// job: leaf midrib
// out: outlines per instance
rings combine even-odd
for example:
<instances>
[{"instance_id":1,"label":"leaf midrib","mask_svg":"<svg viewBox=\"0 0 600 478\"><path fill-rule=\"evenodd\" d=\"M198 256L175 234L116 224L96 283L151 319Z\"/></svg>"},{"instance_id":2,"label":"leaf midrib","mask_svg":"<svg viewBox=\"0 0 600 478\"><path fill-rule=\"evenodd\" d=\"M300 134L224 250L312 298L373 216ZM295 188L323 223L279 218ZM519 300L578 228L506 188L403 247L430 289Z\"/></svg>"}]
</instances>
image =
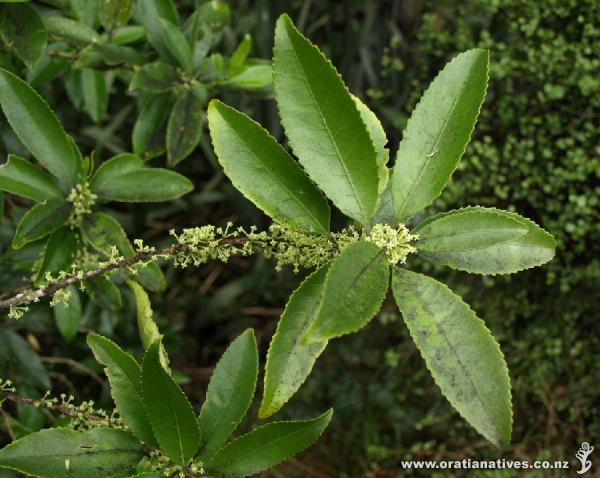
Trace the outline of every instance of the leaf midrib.
<instances>
[{"instance_id":1,"label":"leaf midrib","mask_svg":"<svg viewBox=\"0 0 600 478\"><path fill-rule=\"evenodd\" d=\"M363 219L366 223L367 215L358 194L357 190L350 174L332 134L327 121L314 94L312 87L308 81L305 71L306 71L294 47L289 48L293 53L295 59L300 68L303 73L301 76L303 81L306 85L311 96L328 135L331 143L334 148L340 164L341 164L345 174L346 181L350 186L354 195L355 200L360 210ZM346 104L342 106L346 109ZM354 140L357 136L353 136ZM289 43L292 43L291 38Z\"/></svg>"},{"instance_id":2,"label":"leaf midrib","mask_svg":"<svg viewBox=\"0 0 600 478\"><path fill-rule=\"evenodd\" d=\"M232 460L228 463L215 469L215 471L219 471L223 469L234 465L245 458L262 450L267 447L271 446L285 439L292 437L305 431L307 427L305 426L292 432L278 436L277 438L257 447L246 453L237 457L237 458ZM228 447L235 442L234 440ZM240 440L244 437L241 437L237 440Z\"/></svg>"},{"instance_id":3,"label":"leaf midrib","mask_svg":"<svg viewBox=\"0 0 600 478\"><path fill-rule=\"evenodd\" d=\"M401 218L408 202L414 191L416 186L420 181L428 164L437 154L436 150L439 146L439 142L442 136L446 131L449 121L452 116L457 104L463 93L466 84L468 80L468 75L465 75L463 82L449 112L444 121L444 123L437 136L435 141L428 154L425 155L425 160L421 166L416 180L412 182L408 193L400 209L396 214L397 219ZM472 65L469 70L470 72L472 69Z\"/></svg>"},{"instance_id":4,"label":"leaf midrib","mask_svg":"<svg viewBox=\"0 0 600 478\"><path fill-rule=\"evenodd\" d=\"M281 182L277 176L273 174L273 173L262 160L262 159L254 150L251 146L232 126L221 114L221 117L226 121L234 135L247 146L248 149L256 160L257 160L261 167L280 187L286 191L291 198L315 221L324 232L325 228L319 219L314 215L313 211L306 206L285 184ZM286 151L282 151L282 153L287 155ZM291 167L297 167L294 163ZM278 144L277 147L281 147Z\"/></svg>"},{"instance_id":5,"label":"leaf midrib","mask_svg":"<svg viewBox=\"0 0 600 478\"><path fill-rule=\"evenodd\" d=\"M451 352L473 389L484 413L483 415L485 420L499 440L497 440L502 442L499 431L495 425L491 421L484 401L480 391L473 380L473 379L469 370L463 362L460 357L457 350L453 345L445 331L437 321L433 320L430 321L438 332L447 345ZM435 316L427 306L427 301L420 301L422 309L430 318ZM469 313L472 319L479 320L475 315L470 308L467 307ZM412 318L414 320L414 313ZM465 305L463 302L461 305Z\"/></svg>"}]
</instances>

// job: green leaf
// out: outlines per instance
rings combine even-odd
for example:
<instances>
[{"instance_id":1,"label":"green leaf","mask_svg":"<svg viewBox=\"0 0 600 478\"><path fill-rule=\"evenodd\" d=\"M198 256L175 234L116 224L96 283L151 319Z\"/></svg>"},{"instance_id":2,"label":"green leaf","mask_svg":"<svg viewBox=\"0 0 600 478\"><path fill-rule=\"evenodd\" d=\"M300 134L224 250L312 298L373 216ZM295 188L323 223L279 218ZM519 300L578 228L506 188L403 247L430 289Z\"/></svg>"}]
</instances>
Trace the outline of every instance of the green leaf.
<instances>
[{"instance_id":1,"label":"green leaf","mask_svg":"<svg viewBox=\"0 0 600 478\"><path fill-rule=\"evenodd\" d=\"M0 13L0 35L6 45L14 51L17 56L30 68L34 66L40 58L46 48L47 38L47 34L45 24L35 9L28 5L8 5L3 7Z\"/></svg>"},{"instance_id":2,"label":"green leaf","mask_svg":"<svg viewBox=\"0 0 600 478\"><path fill-rule=\"evenodd\" d=\"M317 317L309 328L305 335L305 340L309 343L321 342L328 339L354 332L365 326L368 322L379 310L387 292L389 280L389 267L386 255L382 249L371 242L359 241L344 248L340 254L330 265L323 290L320 308Z\"/></svg>"},{"instance_id":3,"label":"green leaf","mask_svg":"<svg viewBox=\"0 0 600 478\"><path fill-rule=\"evenodd\" d=\"M230 58L229 65L229 72L230 76L234 76L242 71L247 58L250 52L252 47L252 43L251 36L246 33L243 40L238 46Z\"/></svg>"},{"instance_id":4,"label":"green leaf","mask_svg":"<svg viewBox=\"0 0 600 478\"><path fill-rule=\"evenodd\" d=\"M486 93L489 56L486 50L474 49L460 54L449 63L445 67L432 82L413 112L408 122L401 141L390 181L396 219L401 220L412 215L429 205L439 196L457 165L468 143Z\"/></svg>"},{"instance_id":5,"label":"green leaf","mask_svg":"<svg viewBox=\"0 0 600 478\"><path fill-rule=\"evenodd\" d=\"M68 18L56 16L48 16L43 18L48 32L51 36L77 46L86 46L98 42L99 39L96 31L86 24L78 22Z\"/></svg>"},{"instance_id":6,"label":"green leaf","mask_svg":"<svg viewBox=\"0 0 600 478\"><path fill-rule=\"evenodd\" d=\"M380 196L386 188L388 181L389 171L387 167L387 163L389 159L389 151L386 147L388 140L384 129L379 120L373 111L357 97L353 96L355 102L361 117L367 129L376 151L377 163L379 167L379 186L378 191Z\"/></svg>"},{"instance_id":7,"label":"green leaf","mask_svg":"<svg viewBox=\"0 0 600 478\"><path fill-rule=\"evenodd\" d=\"M170 110L169 106L172 104L172 96L166 92L162 94L151 94L141 107L133 128L132 137L133 148L135 153L146 158L151 158L159 155L165 150L165 133L167 120L169 116Z\"/></svg>"},{"instance_id":8,"label":"green leaf","mask_svg":"<svg viewBox=\"0 0 600 478\"><path fill-rule=\"evenodd\" d=\"M97 361L105 367L105 372L110 382L111 394L121 417L137 438L148 445L156 448L157 444L144 407L142 396L142 373L141 368L133 356L125 352L116 344L107 338L96 334L88 334L87 343L92 350Z\"/></svg>"},{"instance_id":9,"label":"green leaf","mask_svg":"<svg viewBox=\"0 0 600 478\"><path fill-rule=\"evenodd\" d=\"M132 78L129 87L130 90L141 89L156 92L164 92L173 89L180 81L179 76L174 67L160 60L147 64L138 69Z\"/></svg>"},{"instance_id":10,"label":"green leaf","mask_svg":"<svg viewBox=\"0 0 600 478\"><path fill-rule=\"evenodd\" d=\"M99 20L100 0L67 0L70 6L75 18L79 21L92 28L96 30L99 26Z\"/></svg>"},{"instance_id":11,"label":"green leaf","mask_svg":"<svg viewBox=\"0 0 600 478\"><path fill-rule=\"evenodd\" d=\"M85 240L97 250L107 256L111 256L111 247L116 246L121 255L127 258L133 256L135 252L129 241L125 232L119 223L112 217L104 213L96 212L85 217L81 225L81 231ZM136 280L147 289L156 292L162 291L166 286L165 280L161 270L156 263L149 263L138 271L136 275Z\"/></svg>"},{"instance_id":12,"label":"green leaf","mask_svg":"<svg viewBox=\"0 0 600 478\"><path fill-rule=\"evenodd\" d=\"M510 441L512 421L510 386L508 372L502 353L486 326L464 302L446 286L430 277L403 269L394 269L392 288L394 297L410 333L442 393L456 410L484 437L498 447L507 446Z\"/></svg>"},{"instance_id":13,"label":"green leaf","mask_svg":"<svg viewBox=\"0 0 600 478\"><path fill-rule=\"evenodd\" d=\"M166 286L165 278L159 266L154 262L148 264L137 272L136 281L146 289L153 292L161 292L165 290Z\"/></svg>"},{"instance_id":14,"label":"green leaf","mask_svg":"<svg viewBox=\"0 0 600 478\"><path fill-rule=\"evenodd\" d=\"M81 224L81 231L84 238L93 248L107 256L111 256L111 249L114 245L124 257L131 257L135 253L123 229L117 220L103 212L95 212L85 217Z\"/></svg>"},{"instance_id":15,"label":"green leaf","mask_svg":"<svg viewBox=\"0 0 600 478\"><path fill-rule=\"evenodd\" d=\"M164 369L159 360L161 341L157 340L148 349L145 355L142 367L142 381L144 402L150 423L160 447L168 457L176 463L183 466L193 457L199 447L200 434L194 411L183 392Z\"/></svg>"},{"instance_id":16,"label":"green leaf","mask_svg":"<svg viewBox=\"0 0 600 478\"><path fill-rule=\"evenodd\" d=\"M355 103L336 70L320 51L298 32L287 15L283 15L277 20L273 67L275 94L282 122L292 149L309 175L342 212L365 225L375 211L378 194L378 169L375 148Z\"/></svg>"},{"instance_id":17,"label":"green leaf","mask_svg":"<svg viewBox=\"0 0 600 478\"><path fill-rule=\"evenodd\" d=\"M230 20L230 9L227 3L217 0L203 2L196 11L201 22L201 23L210 27L213 33L217 33L223 30L228 24Z\"/></svg>"},{"instance_id":18,"label":"green leaf","mask_svg":"<svg viewBox=\"0 0 600 478\"><path fill-rule=\"evenodd\" d=\"M253 64L246 67L239 73L229 79L227 83L240 89L248 90L265 88L270 86L273 81L273 76L271 64Z\"/></svg>"},{"instance_id":19,"label":"green leaf","mask_svg":"<svg viewBox=\"0 0 600 478\"><path fill-rule=\"evenodd\" d=\"M100 123L104 118L107 112L108 104L108 91L106 78L103 72L87 68L81 69L81 75L83 99L83 103L84 109L90 117L96 123Z\"/></svg>"},{"instance_id":20,"label":"green leaf","mask_svg":"<svg viewBox=\"0 0 600 478\"><path fill-rule=\"evenodd\" d=\"M159 18L158 22L161 28L162 40L172 56L176 59L180 66L189 74L192 70L192 49L183 33L179 28L179 27L165 18Z\"/></svg>"},{"instance_id":21,"label":"green leaf","mask_svg":"<svg viewBox=\"0 0 600 478\"><path fill-rule=\"evenodd\" d=\"M60 198L62 195L60 190L52 178L44 170L17 156L9 154L7 162L0 167L0 189L38 202L42 202L48 199L55 198Z\"/></svg>"},{"instance_id":22,"label":"green leaf","mask_svg":"<svg viewBox=\"0 0 600 478\"><path fill-rule=\"evenodd\" d=\"M229 478L241 478L259 473L272 467L295 455L317 440L329 423L333 412L330 410L319 417L312 420L302 421L278 422L265 425L233 441L223 448L207 463L207 467L210 472L218 473L218 476L225 476Z\"/></svg>"},{"instance_id":23,"label":"green leaf","mask_svg":"<svg viewBox=\"0 0 600 478\"><path fill-rule=\"evenodd\" d=\"M83 432L70 430L63 428L51 428L28 435L0 450L0 466L10 468L25 474L45 478L74 478L121 477L125 473L132 470L145 453L140 444L131 434L118 429L96 428Z\"/></svg>"},{"instance_id":24,"label":"green leaf","mask_svg":"<svg viewBox=\"0 0 600 478\"><path fill-rule=\"evenodd\" d=\"M153 319L153 312L148 295L140 285L134 281L128 281L128 284L134 294L137 312L137 321L140 337L144 350L146 350L156 341L160 338L160 333Z\"/></svg>"},{"instance_id":25,"label":"green leaf","mask_svg":"<svg viewBox=\"0 0 600 478\"><path fill-rule=\"evenodd\" d=\"M122 305L122 298L119 288L109 279L103 276L99 276L86 280L85 284L86 290L92 300L100 307L114 312L120 309Z\"/></svg>"},{"instance_id":26,"label":"green leaf","mask_svg":"<svg viewBox=\"0 0 600 478\"><path fill-rule=\"evenodd\" d=\"M82 316L82 308L78 288L72 285L67 288L70 294L68 300L65 302L60 302L54 306L54 316L57 327L62 336L66 342L71 342L76 336Z\"/></svg>"},{"instance_id":27,"label":"green leaf","mask_svg":"<svg viewBox=\"0 0 600 478\"><path fill-rule=\"evenodd\" d=\"M325 233L329 230L329 209L326 200L297 164L266 130L244 114L216 100L212 100L208 108L209 127L216 154L225 172L235 186L262 210L278 222L309 231Z\"/></svg>"},{"instance_id":28,"label":"green leaf","mask_svg":"<svg viewBox=\"0 0 600 478\"><path fill-rule=\"evenodd\" d=\"M112 44L121 45L126 45L140 41L146 39L145 31L144 27L139 25L129 25L120 27L115 30L112 37Z\"/></svg>"},{"instance_id":29,"label":"green leaf","mask_svg":"<svg viewBox=\"0 0 600 478\"><path fill-rule=\"evenodd\" d=\"M111 32L116 28L126 25L131 17L133 5L133 0L101 0L99 14L100 22L106 31Z\"/></svg>"},{"instance_id":30,"label":"green leaf","mask_svg":"<svg viewBox=\"0 0 600 478\"><path fill-rule=\"evenodd\" d=\"M28 243L42 238L53 232L65 223L69 219L71 212L71 204L60 198L53 198L37 204L23 216L18 226L13 239L12 247L18 249Z\"/></svg>"},{"instance_id":31,"label":"green leaf","mask_svg":"<svg viewBox=\"0 0 600 478\"><path fill-rule=\"evenodd\" d=\"M127 282L134 295L136 306L136 311L137 323L141 342L145 351L155 342L160 339L160 332L153 318L153 312L148 294L138 283L132 280L128 280ZM170 372L168 367L169 361L166 351L161 342L160 351L160 359L161 363L166 370Z\"/></svg>"},{"instance_id":32,"label":"green leaf","mask_svg":"<svg viewBox=\"0 0 600 478\"><path fill-rule=\"evenodd\" d=\"M79 155L70 139L55 115L40 95L21 79L4 69L0 68L0 104L9 123L21 141L39 162L43 165L59 180L64 192L68 192L78 180L81 167Z\"/></svg>"},{"instance_id":33,"label":"green leaf","mask_svg":"<svg viewBox=\"0 0 600 478\"><path fill-rule=\"evenodd\" d=\"M414 230L420 237L417 247L420 255L436 263L446 265L453 268L481 274L501 274L512 273L543 264L553 258L556 243L552 236L528 219L513 213L492 208L470 207L435 216L422 223Z\"/></svg>"},{"instance_id":34,"label":"green leaf","mask_svg":"<svg viewBox=\"0 0 600 478\"><path fill-rule=\"evenodd\" d=\"M123 153L104 163L98 170L90 182L90 189L103 201L142 202L156 202L173 200L191 191L194 187L189 180L180 174L162 168L143 168L143 162L137 157L129 153Z\"/></svg>"},{"instance_id":35,"label":"green leaf","mask_svg":"<svg viewBox=\"0 0 600 478\"><path fill-rule=\"evenodd\" d=\"M145 59L144 54L131 47L114 44L97 43L92 45L91 47L94 52L99 54L102 60L108 65L118 65L123 63L127 65L139 65L145 63Z\"/></svg>"},{"instance_id":36,"label":"green leaf","mask_svg":"<svg viewBox=\"0 0 600 478\"><path fill-rule=\"evenodd\" d=\"M203 129L203 123L205 115L204 110L208 96L205 86L198 85L184 92L177 100L170 114L167 127L166 140L168 162L169 166L173 167L191 154L198 144L202 135Z\"/></svg>"},{"instance_id":37,"label":"green leaf","mask_svg":"<svg viewBox=\"0 0 600 478\"><path fill-rule=\"evenodd\" d=\"M202 407L198 420L201 437L201 450L200 457L203 462L223 445L231 433L235 430L247 411L255 392L258 370L258 352L253 329L248 329L235 340L227 349L219 361L213 373L207 390L206 399Z\"/></svg>"},{"instance_id":38,"label":"green leaf","mask_svg":"<svg viewBox=\"0 0 600 478\"><path fill-rule=\"evenodd\" d=\"M38 354L24 338L11 330L4 329L0 329L0 350L5 351L9 351L13 359L11 362L15 369L15 374L21 381L43 390L48 390L51 386L51 382L46 368L42 362Z\"/></svg>"},{"instance_id":39,"label":"green leaf","mask_svg":"<svg viewBox=\"0 0 600 478\"><path fill-rule=\"evenodd\" d=\"M78 246L76 238L72 230L68 227L61 227L52 233L45 248L42 263L35 282L38 287L46 281L46 275L49 273L54 275L61 271L71 271L70 267L73 261L74 256Z\"/></svg>"},{"instance_id":40,"label":"green leaf","mask_svg":"<svg viewBox=\"0 0 600 478\"><path fill-rule=\"evenodd\" d=\"M296 392L304 382L310 373L316 360L324 350L327 345L327 340L310 344L303 344L302 338L317 316L325 283L328 266L327 264L311 274L291 296L282 315L270 345L265 368L264 387L264 393L258 416L263 419L267 418L279 410Z\"/></svg>"},{"instance_id":41,"label":"green leaf","mask_svg":"<svg viewBox=\"0 0 600 478\"><path fill-rule=\"evenodd\" d=\"M113 180L126 173L139 170L145 167L145 163L136 155L129 153L121 153L104 162L97 170L90 181L90 187L93 193L100 191L104 188L110 187L110 185Z\"/></svg>"},{"instance_id":42,"label":"green leaf","mask_svg":"<svg viewBox=\"0 0 600 478\"><path fill-rule=\"evenodd\" d=\"M145 29L148 40L161 57L165 59L170 59L169 49L165 44L163 39L162 28L158 19L165 19L179 26L179 20L176 8L172 0L144 0L143 4L138 2L138 12Z\"/></svg>"}]
</instances>

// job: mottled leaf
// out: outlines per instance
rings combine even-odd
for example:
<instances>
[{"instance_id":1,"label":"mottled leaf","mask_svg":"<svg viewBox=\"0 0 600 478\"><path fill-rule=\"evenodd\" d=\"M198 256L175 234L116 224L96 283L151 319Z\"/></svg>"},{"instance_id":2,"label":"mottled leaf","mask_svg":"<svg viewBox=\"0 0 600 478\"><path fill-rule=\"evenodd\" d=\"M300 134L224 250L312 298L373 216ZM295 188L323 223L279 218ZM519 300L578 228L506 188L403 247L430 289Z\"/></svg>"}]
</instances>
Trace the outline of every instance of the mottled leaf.
<instances>
[{"instance_id":1,"label":"mottled leaf","mask_svg":"<svg viewBox=\"0 0 600 478\"><path fill-rule=\"evenodd\" d=\"M420 255L434 262L457 269L480 274L501 274L512 273L543 264L553 258L556 243L552 236L528 219L511 212L491 208L471 207L434 216L420 224L414 232L420 236L417 246Z\"/></svg>"},{"instance_id":2,"label":"mottled leaf","mask_svg":"<svg viewBox=\"0 0 600 478\"><path fill-rule=\"evenodd\" d=\"M130 434L119 429L96 428L86 431L74 431L64 428L51 428L28 435L0 450L0 466L10 468L25 474L45 478L99 478L116 478L133 469L144 454L143 446Z\"/></svg>"},{"instance_id":3,"label":"mottled leaf","mask_svg":"<svg viewBox=\"0 0 600 478\"><path fill-rule=\"evenodd\" d=\"M412 337L420 351L435 381L451 404L474 428L497 447L507 446L510 440L512 419L510 385L507 367L498 345L485 325L465 303L445 285L430 277L403 269L394 269L392 289L394 297Z\"/></svg>"}]
</instances>

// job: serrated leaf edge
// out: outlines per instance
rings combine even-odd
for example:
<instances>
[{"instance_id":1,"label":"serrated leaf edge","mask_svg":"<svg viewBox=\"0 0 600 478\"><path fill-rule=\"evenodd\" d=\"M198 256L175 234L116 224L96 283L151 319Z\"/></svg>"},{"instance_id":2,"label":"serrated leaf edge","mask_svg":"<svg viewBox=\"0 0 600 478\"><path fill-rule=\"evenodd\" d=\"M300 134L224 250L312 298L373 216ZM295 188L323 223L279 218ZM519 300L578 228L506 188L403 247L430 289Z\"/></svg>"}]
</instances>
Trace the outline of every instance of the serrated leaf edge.
<instances>
[{"instance_id":1,"label":"serrated leaf edge","mask_svg":"<svg viewBox=\"0 0 600 478\"><path fill-rule=\"evenodd\" d=\"M249 333L253 340L255 356L256 358L256 372L254 375L254 385L250 399L240 419L236 422L232 434L246 415L251 405L256 392L258 380L259 366L259 360L256 339L253 329L250 328L241 333L232 343L246 333ZM199 424L199 420L203 410L212 395L210 392L210 380L207 387L207 391L204 402L196 419L199 426ZM213 370L213 374L219 365L223 361L227 348L217 362ZM201 454L203 453L206 442L201 442L197 454ZM214 450L209 456L214 456L223 446L222 446ZM202 440L202 431L199 427L200 435Z\"/></svg>"},{"instance_id":2,"label":"serrated leaf edge","mask_svg":"<svg viewBox=\"0 0 600 478\"><path fill-rule=\"evenodd\" d=\"M264 419L268 418L278 411L290 400L306 381L310 374L305 377L301 382L300 381L292 394L275 409L272 408L273 399L270 400L268 408L265 404L265 393L268 377L268 371L267 366L270 362L272 358L272 351L275 340L280 334L281 317L277 328L270 342L266 357L265 373L263 379L263 395L258 414L258 419ZM282 318L286 309L297 293L311 277L325 267L329 268L331 261L330 261L308 275L293 292L290 296L282 314ZM315 317L311 323L303 330L304 334L308 331L310 327L316 318L320 306L320 302L315 308ZM325 349L329 341L324 339L325 343L323 349L314 360L311 369L318 358ZM304 335L302 334L295 343L301 344ZM323 286L326 284L324 280Z\"/></svg>"},{"instance_id":3,"label":"serrated leaf edge","mask_svg":"<svg viewBox=\"0 0 600 478\"><path fill-rule=\"evenodd\" d=\"M551 234L532 220L517 213L492 207L474 206L467 206L462 208L457 209L438 214L427 218L416 226L411 232L417 234L419 229L432 222L467 210L478 210L492 212L501 215L506 215L518 222L526 224L529 232L529 225L532 225L540 230L553 244L552 256L547 261L518 269L509 272L495 273L483 273L474 271L467 268L462 268L445 264L438 262L440 264L455 270L459 270L467 273L488 276L511 275L543 265L550 261L554 258L557 242ZM430 261L435 262L428 257L426 253L420 253L418 250L418 241L417 244L417 254L422 257ZM500 244L511 241L511 239L497 243Z\"/></svg>"},{"instance_id":4,"label":"serrated leaf edge","mask_svg":"<svg viewBox=\"0 0 600 478\"><path fill-rule=\"evenodd\" d=\"M262 125L249 116L235 109L216 99L212 99L209 105L209 111L212 105L222 105L233 109L237 112L242 114L250 121L263 130L266 135L271 139L284 154L292 160L294 166L298 168L320 194L327 209L328 215L326 227L315 217L311 209L305 206L302 202L297 200L296 195L292 194L287 187L280 183L277 177L271 174L270 175L289 195L298 204L302 207L321 229L318 233L325 234L329 232L331 212L328 202L324 194L302 167L299 162L295 161L288 152ZM209 121L209 134L218 160L225 173L236 189L245 197L253 203L253 204L276 222L280 222L274 218L269 210L256 202L250 193L240 185L238 181L234 181L228 172L231 169L225 165L220 159L222 152L213 137L213 130L210 126ZM257 155L253 154L259 160L264 171L270 173L268 168L263 165L261 160ZM289 224L285 224L291 227L298 228L298 225Z\"/></svg>"},{"instance_id":5,"label":"serrated leaf edge","mask_svg":"<svg viewBox=\"0 0 600 478\"><path fill-rule=\"evenodd\" d=\"M376 167L375 172L377 176L377 187L376 189L377 197L374 202L373 209L369 214L365 214L364 207L361 201L359 201L354 185L346 173L346 177L352 188L356 202L360 209L363 216L360 221L363 224L367 224L370 219L375 213L377 209L378 199L379 169L376 159L377 159L376 148L366 125L360 114L360 112L353 99L352 106L356 111L365 130L368 139L372 149ZM326 57L322 51L298 30L287 14L281 15L288 19L300 37L304 39L310 47L319 53L334 73L342 87L350 97L352 96L341 75L330 60ZM277 101L275 101L275 105L291 149L295 149L293 143L287 134L288 127L286 125L282 115L281 110ZM273 69L273 84L276 85L276 71L275 64L279 62L275 61L277 48L274 42L272 59ZM340 209L345 215L352 218L350 214ZM340 160L345 170L345 163Z\"/></svg>"},{"instance_id":6,"label":"serrated leaf edge","mask_svg":"<svg viewBox=\"0 0 600 478\"><path fill-rule=\"evenodd\" d=\"M313 441L297 451L292 455L285 458L270 466L271 468L302 452L318 439L323 434L327 427L333 414L333 410L331 407L330 409L316 418L305 420L288 420L272 422L266 424L255 428L249 432L229 442L216 453L221 452L236 442L259 430L276 424L291 423L303 423L307 424L316 422L323 418L327 418L325 425L322 431L317 435ZM289 436L304 430L304 428L286 436ZM218 472L223 467L213 470ZM210 461L207 466L210 470ZM282 439L279 437L277 441Z\"/></svg>"},{"instance_id":7,"label":"serrated leaf edge","mask_svg":"<svg viewBox=\"0 0 600 478\"><path fill-rule=\"evenodd\" d=\"M445 69L460 58L463 53L475 50L480 50L486 53L486 64L485 87L483 93L483 98L480 104L472 126L462 151L459 155L454 167L441 187L438 193L432 199L429 205L439 197L446 187L452 176L456 170L469 144L483 105L486 97L489 84L489 80L490 76L489 71L490 59L489 50L481 48L475 48L464 52L460 52L449 62L441 69L430 83L421 96L418 102L413 109L405 127L404 132L408 129L409 124L413 121L413 115L420 105L433 84L438 79ZM393 203L397 223L401 222L408 217L397 213L395 203ZM396 163L390 174L400 174L401 170L396 172ZM401 140L396 153L396 162L398 159L398 155L400 148ZM465 85L467 80L465 80L461 87L461 95ZM404 202L403 209L404 210L407 201ZM392 202L394 197L392 193Z\"/></svg>"},{"instance_id":8,"label":"serrated leaf edge","mask_svg":"<svg viewBox=\"0 0 600 478\"><path fill-rule=\"evenodd\" d=\"M512 388L509 371L504 355L498 343L483 319L477 316L474 310L463 299L444 283L424 274L419 274L424 276L429 277L437 282L455 296L460 303L462 303L483 328L484 331L488 334L492 341L494 350L498 353L501 359L502 369L508 381L508 397L504 397L504 405L507 405L510 412L510 429L506 444L500 443L494 445L500 448L509 444L512 436L512 428L514 416L512 406ZM474 429L481 434L481 432L475 428L463 414L455 405L454 401L447 397L439 385L433 373L428 360L426 360L412 333L410 327L406 324L406 320L399 306L397 306L403 319L405 325L413 342L417 348L425 364L441 394L451 405L454 410ZM504 439L499 434L500 440Z\"/></svg>"}]
</instances>

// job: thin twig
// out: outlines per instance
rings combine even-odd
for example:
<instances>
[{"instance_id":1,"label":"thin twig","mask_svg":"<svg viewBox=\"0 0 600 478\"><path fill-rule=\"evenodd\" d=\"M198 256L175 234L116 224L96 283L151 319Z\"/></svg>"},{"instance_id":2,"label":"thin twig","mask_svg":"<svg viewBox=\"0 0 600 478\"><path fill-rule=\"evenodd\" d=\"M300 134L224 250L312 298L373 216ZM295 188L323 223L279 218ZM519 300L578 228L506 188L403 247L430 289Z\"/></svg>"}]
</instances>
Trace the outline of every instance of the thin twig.
<instances>
[{"instance_id":1,"label":"thin twig","mask_svg":"<svg viewBox=\"0 0 600 478\"><path fill-rule=\"evenodd\" d=\"M176 244L158 251L140 252L131 257L120 260L80 274L74 274L47 286L43 286L39 288L25 290L7 299L0 301L0 308L8 308L22 304L38 300L41 298L52 295L58 291L72 285L104 274L111 271L128 268L140 263L154 260L159 257L168 256L188 250L188 246L184 244Z\"/></svg>"}]
</instances>

